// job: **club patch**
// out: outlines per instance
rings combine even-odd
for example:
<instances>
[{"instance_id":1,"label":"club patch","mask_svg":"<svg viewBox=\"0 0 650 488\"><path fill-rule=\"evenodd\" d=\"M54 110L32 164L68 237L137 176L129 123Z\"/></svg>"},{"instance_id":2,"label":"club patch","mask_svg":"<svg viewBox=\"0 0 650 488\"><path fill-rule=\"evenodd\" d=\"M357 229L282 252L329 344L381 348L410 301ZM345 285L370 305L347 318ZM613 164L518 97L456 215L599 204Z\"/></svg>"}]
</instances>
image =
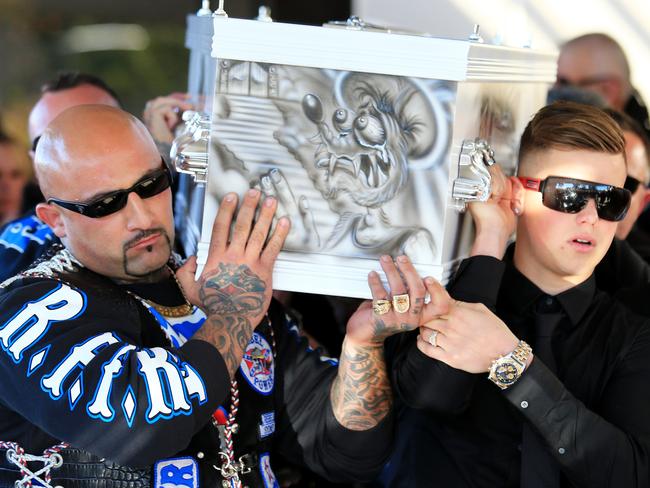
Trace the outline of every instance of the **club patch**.
<instances>
[{"instance_id":1,"label":"club patch","mask_svg":"<svg viewBox=\"0 0 650 488\"><path fill-rule=\"evenodd\" d=\"M263 453L265 454L260 455L259 462L260 471L261 475L265 488L279 488L279 485L273 472L271 466L270 461L270 457L268 453Z\"/></svg>"},{"instance_id":2,"label":"club patch","mask_svg":"<svg viewBox=\"0 0 650 488\"><path fill-rule=\"evenodd\" d=\"M269 412L261 415L260 425L258 425L259 429L259 436L260 440L265 438L271 435L275 432L275 423L274 412Z\"/></svg>"},{"instance_id":3,"label":"club patch","mask_svg":"<svg viewBox=\"0 0 650 488\"><path fill-rule=\"evenodd\" d=\"M182 457L163 460L156 462L154 466L154 488L199 488L199 477L198 464L196 460L190 457Z\"/></svg>"},{"instance_id":4,"label":"club patch","mask_svg":"<svg viewBox=\"0 0 650 488\"><path fill-rule=\"evenodd\" d=\"M243 356L240 368L242 374L249 384L258 392L264 395L268 395L272 392L274 384L274 361L271 347L268 342L261 334L254 332Z\"/></svg>"}]
</instances>

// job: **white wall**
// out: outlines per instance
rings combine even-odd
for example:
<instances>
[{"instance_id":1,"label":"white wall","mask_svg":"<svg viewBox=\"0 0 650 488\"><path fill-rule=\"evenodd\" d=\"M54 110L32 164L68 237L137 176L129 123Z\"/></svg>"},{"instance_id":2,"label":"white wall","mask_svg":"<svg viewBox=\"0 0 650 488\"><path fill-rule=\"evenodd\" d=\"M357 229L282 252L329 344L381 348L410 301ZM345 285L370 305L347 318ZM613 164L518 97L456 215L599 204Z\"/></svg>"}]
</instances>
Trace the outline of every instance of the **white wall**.
<instances>
[{"instance_id":1,"label":"white wall","mask_svg":"<svg viewBox=\"0 0 650 488\"><path fill-rule=\"evenodd\" d=\"M603 32L609 34L621 44L626 52L631 66L633 83L641 92L645 100L650 104L650 0L401 0L397 1L381 0L353 0L352 11L364 21L429 33L438 37L465 38L471 33L474 24L480 24L484 41L516 46L531 43L533 48L544 49L556 49L562 42L587 32Z\"/></svg>"}]
</instances>

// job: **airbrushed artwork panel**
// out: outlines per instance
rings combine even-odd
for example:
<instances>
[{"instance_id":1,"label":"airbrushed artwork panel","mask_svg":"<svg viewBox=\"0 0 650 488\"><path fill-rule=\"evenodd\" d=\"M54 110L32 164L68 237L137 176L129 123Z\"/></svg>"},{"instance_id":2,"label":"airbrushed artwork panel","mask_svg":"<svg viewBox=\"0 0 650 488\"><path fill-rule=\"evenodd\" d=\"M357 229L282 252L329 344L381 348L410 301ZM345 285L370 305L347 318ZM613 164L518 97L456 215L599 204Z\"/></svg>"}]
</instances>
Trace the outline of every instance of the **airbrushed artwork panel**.
<instances>
[{"instance_id":1,"label":"airbrushed artwork panel","mask_svg":"<svg viewBox=\"0 0 650 488\"><path fill-rule=\"evenodd\" d=\"M251 187L260 188L264 194L277 197L279 205L278 215L288 215L292 221L292 229L285 245L285 251L307 253L317 262L328 256L374 259L382 254L407 253L415 263L431 264L440 262L445 209L449 182L449 152L456 84L451 82L249 62L219 60L212 116L208 194L218 199L232 190L241 194Z\"/></svg>"}]
</instances>

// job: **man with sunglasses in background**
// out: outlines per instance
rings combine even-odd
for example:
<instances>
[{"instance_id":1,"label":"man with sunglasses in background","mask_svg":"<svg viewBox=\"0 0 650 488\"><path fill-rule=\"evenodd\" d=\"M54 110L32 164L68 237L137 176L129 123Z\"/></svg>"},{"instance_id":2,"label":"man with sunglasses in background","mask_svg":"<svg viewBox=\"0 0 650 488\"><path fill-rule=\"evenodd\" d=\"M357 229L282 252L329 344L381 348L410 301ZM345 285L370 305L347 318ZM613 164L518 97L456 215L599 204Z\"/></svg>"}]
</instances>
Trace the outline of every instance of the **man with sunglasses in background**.
<instances>
[{"instance_id":1,"label":"man with sunglasses in background","mask_svg":"<svg viewBox=\"0 0 650 488\"><path fill-rule=\"evenodd\" d=\"M526 127L520 143L518 178L513 178L488 203L471 205L477 231L471 258L462 263L449 289L453 301L440 286L428 286L434 302L438 302L440 317L422 325L418 337L401 338L393 368L395 387L406 404L426 412L411 411L412 436L391 461L387 485L400 478L413 486L429 486L550 488L645 487L650 485L650 324L596 288L593 271L605 254L629 206L630 192L623 188L626 176L623 135L615 122L598 108L560 101L540 110ZM516 241L503 258L508 239L516 226Z\"/></svg>"},{"instance_id":2,"label":"man with sunglasses in background","mask_svg":"<svg viewBox=\"0 0 650 488\"><path fill-rule=\"evenodd\" d=\"M650 235L636 223L650 196L648 185L650 174L649 146L645 133L633 119L625 114L609 109L604 111L616 121L624 134L627 175L624 186L631 194L630 207L625 217L618 224L615 238L606 255L596 268L595 272L597 287L616 296L620 295L622 289L637 288L650 282ZM642 302L648 301L643 297Z\"/></svg>"},{"instance_id":3,"label":"man with sunglasses in background","mask_svg":"<svg viewBox=\"0 0 650 488\"><path fill-rule=\"evenodd\" d=\"M2 284L0 291L0 371L0 450L0 486L13 486L13 482L70 486L202 486L260 487L279 486L273 474L271 456L277 451L332 481L368 480L380 469L389 452L392 438L391 389L383 358L383 340L392 334L417 328L424 310L424 285L406 256L381 259L393 293L412 305L399 313L389 307L380 313L366 301L348 322L340 363L320 356L298 334L297 325L278 303L271 302L273 265L291 225L286 217L271 226L278 201L252 189L244 196L239 212L237 195L228 193L219 207L205 265L198 282L194 279L197 266L195 258L181 266L171 250L174 234L169 173L143 123L118 109L100 105L82 105L64 111L47 127L36 150L35 165L46 203L37 205L37 214L62 241L49 258ZM367 278L374 299L389 303L377 272Z\"/></svg>"}]
</instances>

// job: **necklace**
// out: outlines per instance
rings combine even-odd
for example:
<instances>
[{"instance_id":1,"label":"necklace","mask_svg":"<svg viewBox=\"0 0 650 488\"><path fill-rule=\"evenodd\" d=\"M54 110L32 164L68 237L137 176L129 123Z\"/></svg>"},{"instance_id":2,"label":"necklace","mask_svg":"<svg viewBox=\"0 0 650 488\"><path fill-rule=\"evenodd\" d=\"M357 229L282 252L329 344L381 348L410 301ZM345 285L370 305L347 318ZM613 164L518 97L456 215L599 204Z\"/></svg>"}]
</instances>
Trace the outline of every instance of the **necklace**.
<instances>
[{"instance_id":1,"label":"necklace","mask_svg":"<svg viewBox=\"0 0 650 488\"><path fill-rule=\"evenodd\" d=\"M171 274L172 277L176 283L180 292L185 302L184 304L175 306L168 306L162 305L147 299L143 300L151 306L164 317L175 318L189 315L192 311L193 307L187 298L184 291L173 270L167 264L167 268Z\"/></svg>"}]
</instances>

